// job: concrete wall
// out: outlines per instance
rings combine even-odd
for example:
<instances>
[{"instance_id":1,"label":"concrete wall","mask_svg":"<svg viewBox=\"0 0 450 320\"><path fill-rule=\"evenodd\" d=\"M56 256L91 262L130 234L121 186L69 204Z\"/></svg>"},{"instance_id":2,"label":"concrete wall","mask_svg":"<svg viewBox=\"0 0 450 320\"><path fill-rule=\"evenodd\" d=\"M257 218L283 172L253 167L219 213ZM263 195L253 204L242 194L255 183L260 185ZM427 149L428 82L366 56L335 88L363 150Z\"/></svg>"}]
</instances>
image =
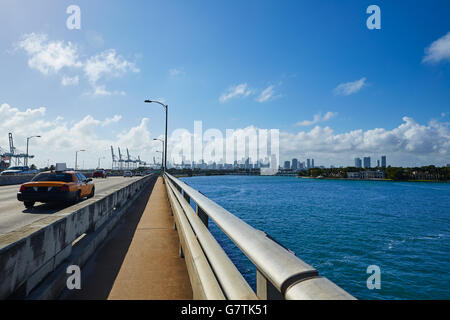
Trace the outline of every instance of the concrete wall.
<instances>
[{"instance_id":1,"label":"concrete wall","mask_svg":"<svg viewBox=\"0 0 450 320\"><path fill-rule=\"evenodd\" d=\"M147 176L100 199L92 199L75 206L73 213L57 214L42 219L37 222L14 231L0 237L0 299L11 298L26 298L34 288L55 270L59 268L63 261L71 255L74 242L82 236L86 237L97 232L111 220L117 221L117 215L121 212L120 208L129 205L134 196L141 192L146 185L156 178L155 176ZM99 243L97 238L92 247L91 253Z\"/></svg>"},{"instance_id":2,"label":"concrete wall","mask_svg":"<svg viewBox=\"0 0 450 320\"><path fill-rule=\"evenodd\" d=\"M13 176L0 176L0 186L5 185L14 185L21 184L27 182L28 182L35 176L33 175L17 175Z\"/></svg>"},{"instance_id":3,"label":"concrete wall","mask_svg":"<svg viewBox=\"0 0 450 320\"><path fill-rule=\"evenodd\" d=\"M15 175L13 176L0 176L0 186L7 185L17 185L25 183L31 181L31 179L36 175ZM94 175L92 171L79 171L82 173L88 178L90 178Z\"/></svg>"}]
</instances>

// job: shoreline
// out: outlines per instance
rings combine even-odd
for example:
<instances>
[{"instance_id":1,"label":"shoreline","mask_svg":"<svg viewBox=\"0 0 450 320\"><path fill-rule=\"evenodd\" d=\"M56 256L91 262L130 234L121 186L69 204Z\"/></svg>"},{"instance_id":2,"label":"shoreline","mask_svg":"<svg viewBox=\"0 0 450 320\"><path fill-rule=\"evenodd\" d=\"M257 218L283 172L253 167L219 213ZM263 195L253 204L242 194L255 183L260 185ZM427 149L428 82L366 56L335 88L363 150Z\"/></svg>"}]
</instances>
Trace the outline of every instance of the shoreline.
<instances>
[{"instance_id":1,"label":"shoreline","mask_svg":"<svg viewBox=\"0 0 450 320\"><path fill-rule=\"evenodd\" d=\"M415 182L438 183L449 183L449 180L403 180L383 179L379 179L375 178L371 179L361 179L347 178L325 177L320 178L309 176L283 175L251 175L251 176L275 177L286 177L286 176L304 179L327 180L333 180L356 181L373 181L396 182ZM250 176L250 175L246 174L212 174L208 175L204 174L200 174L196 175L174 175L175 177L180 178L184 178L205 176Z\"/></svg>"}]
</instances>

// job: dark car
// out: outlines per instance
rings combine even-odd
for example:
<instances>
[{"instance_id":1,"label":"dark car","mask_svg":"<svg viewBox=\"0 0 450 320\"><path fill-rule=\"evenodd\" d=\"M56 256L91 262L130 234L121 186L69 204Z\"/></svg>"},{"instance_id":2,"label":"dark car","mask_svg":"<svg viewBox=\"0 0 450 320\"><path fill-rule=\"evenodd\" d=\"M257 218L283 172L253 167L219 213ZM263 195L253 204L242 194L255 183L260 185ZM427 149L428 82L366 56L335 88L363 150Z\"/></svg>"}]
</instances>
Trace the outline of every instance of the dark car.
<instances>
[{"instance_id":1,"label":"dark car","mask_svg":"<svg viewBox=\"0 0 450 320\"><path fill-rule=\"evenodd\" d=\"M95 170L93 174L93 178L107 178L107 174L105 170Z\"/></svg>"}]
</instances>

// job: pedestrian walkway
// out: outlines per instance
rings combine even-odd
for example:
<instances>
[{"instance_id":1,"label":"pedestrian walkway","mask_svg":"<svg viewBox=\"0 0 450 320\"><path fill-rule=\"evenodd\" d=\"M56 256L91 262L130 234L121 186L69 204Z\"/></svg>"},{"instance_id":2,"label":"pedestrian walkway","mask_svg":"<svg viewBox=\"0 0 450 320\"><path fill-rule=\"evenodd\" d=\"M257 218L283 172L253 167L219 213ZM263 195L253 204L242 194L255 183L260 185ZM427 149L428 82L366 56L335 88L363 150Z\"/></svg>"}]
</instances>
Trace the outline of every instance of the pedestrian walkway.
<instances>
[{"instance_id":1,"label":"pedestrian walkway","mask_svg":"<svg viewBox=\"0 0 450 320\"><path fill-rule=\"evenodd\" d=\"M118 299L122 300L135 299L155 300L192 299L192 290L185 262L179 255L179 244L178 235L174 227L174 221L169 204L166 189L162 178L158 177L149 198L145 199L146 203L136 204L125 218L124 222L113 233L107 243L93 259L90 267L89 275L82 290L72 296L71 299Z\"/></svg>"}]
</instances>

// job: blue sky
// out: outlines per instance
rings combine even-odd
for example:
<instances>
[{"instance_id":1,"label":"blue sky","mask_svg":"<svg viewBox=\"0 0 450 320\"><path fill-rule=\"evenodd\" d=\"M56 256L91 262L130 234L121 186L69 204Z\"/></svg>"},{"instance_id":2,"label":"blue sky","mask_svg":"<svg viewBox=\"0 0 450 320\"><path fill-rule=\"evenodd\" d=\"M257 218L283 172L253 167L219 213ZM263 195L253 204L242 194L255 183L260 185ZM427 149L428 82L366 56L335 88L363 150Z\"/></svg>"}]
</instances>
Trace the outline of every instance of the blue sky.
<instances>
[{"instance_id":1,"label":"blue sky","mask_svg":"<svg viewBox=\"0 0 450 320\"><path fill-rule=\"evenodd\" d=\"M0 71L0 103L8 116L0 117L0 147L7 148L7 132L13 129L19 149L24 149L24 137L35 132L44 137L35 141L36 164L44 164L47 160L71 162L75 148L95 149L84 156L87 163L94 165L99 156L108 156L107 145L117 143L150 160L159 145L142 139L158 137L164 131L164 114L161 107L143 104L144 98L163 99L170 106L169 132L179 127L193 131L194 120L203 120L203 128L232 129L254 127L281 130L280 159L315 157L317 164L351 165L355 156L387 154L393 165L435 164L442 165L450 162L449 130L450 108L450 35L450 3L446 1L204 1L105 1L6 1L0 4ZM76 3L81 9L81 30L69 30L66 26L66 7ZM368 30L366 8L373 3L381 8L381 30ZM59 42L61 50L48 62L24 44L26 39L34 44L40 43L42 52ZM113 61L98 72L96 66L109 58ZM59 60L57 54L73 52L76 57L64 56ZM49 145L56 145L51 155L47 154ZM57 138L65 135L72 138L62 142ZM439 39L433 50L427 51ZM87 70L88 61L93 67Z\"/></svg>"}]
</instances>

